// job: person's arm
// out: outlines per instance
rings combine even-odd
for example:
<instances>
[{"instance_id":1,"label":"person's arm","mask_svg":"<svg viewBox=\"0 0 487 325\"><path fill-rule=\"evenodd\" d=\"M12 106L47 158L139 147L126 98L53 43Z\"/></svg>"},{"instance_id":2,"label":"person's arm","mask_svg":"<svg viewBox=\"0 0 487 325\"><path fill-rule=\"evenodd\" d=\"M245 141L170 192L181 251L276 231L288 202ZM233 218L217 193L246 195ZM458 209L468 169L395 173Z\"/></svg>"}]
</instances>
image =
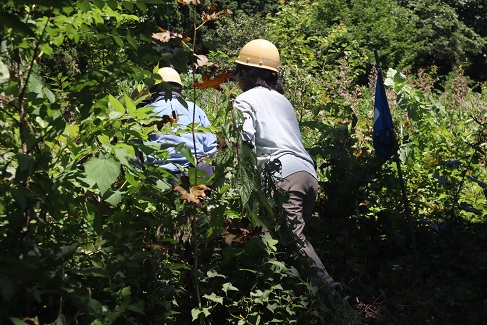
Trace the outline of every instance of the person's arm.
<instances>
[{"instance_id":1,"label":"person's arm","mask_svg":"<svg viewBox=\"0 0 487 325\"><path fill-rule=\"evenodd\" d=\"M218 143L217 138L215 134L211 132L205 132L200 135L201 142L205 156L214 157L217 153L218 147ZM211 124L206 114L200 107L196 106L196 110L197 114L196 115L199 121L194 121L204 127L208 127L212 125Z\"/></svg>"},{"instance_id":2,"label":"person's arm","mask_svg":"<svg viewBox=\"0 0 487 325\"><path fill-rule=\"evenodd\" d=\"M250 147L251 149L255 151L255 146L256 122L255 113L250 103L244 100L241 100L237 97L234 102L234 108L238 109L242 114L242 120L237 122L237 127L241 126L242 128L241 133L241 137L244 143Z\"/></svg>"}]
</instances>

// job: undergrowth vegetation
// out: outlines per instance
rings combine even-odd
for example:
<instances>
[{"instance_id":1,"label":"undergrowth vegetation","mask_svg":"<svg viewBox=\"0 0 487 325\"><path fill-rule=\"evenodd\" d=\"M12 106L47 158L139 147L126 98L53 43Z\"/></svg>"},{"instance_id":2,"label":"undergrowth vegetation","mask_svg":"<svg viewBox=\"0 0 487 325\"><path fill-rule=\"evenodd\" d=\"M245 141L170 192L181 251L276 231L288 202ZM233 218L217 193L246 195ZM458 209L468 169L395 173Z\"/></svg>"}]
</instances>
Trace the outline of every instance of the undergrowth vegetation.
<instances>
[{"instance_id":1,"label":"undergrowth vegetation","mask_svg":"<svg viewBox=\"0 0 487 325\"><path fill-rule=\"evenodd\" d=\"M439 324L481 324L487 314L487 258L485 212L487 189L486 163L487 85L473 84L460 67L441 77L433 67L412 71L388 68L383 75L399 144L397 157L384 163L375 157L371 139L376 72L372 51L356 42L343 22L317 29L315 21L323 8L303 0L280 5L278 15L252 18L250 13L230 19L231 9L193 5L198 1L91 1L78 0L46 5L32 1L7 1L1 11L0 87L0 324ZM305 145L316 162L320 187L316 208L306 234L330 272L352 298L350 307L329 293L328 289L313 282L314 271L283 223L280 206L286 196L272 188L272 182L256 173L252 156L240 142L231 103L239 91L227 74L225 81L211 84L223 69L230 70L238 48L256 36L269 39L280 48L285 94L295 107ZM146 127L157 118L132 93L160 80L154 71L168 62L181 69L186 96L205 110L220 141L219 153L213 160L215 175L203 185L195 169L188 169L188 180L174 188L174 176L158 167L136 165L134 158L140 154L166 156L167 151L146 141L150 132L170 132L169 128ZM186 31L165 30L160 21L170 21ZM191 161L191 148L177 147Z\"/></svg>"}]
</instances>

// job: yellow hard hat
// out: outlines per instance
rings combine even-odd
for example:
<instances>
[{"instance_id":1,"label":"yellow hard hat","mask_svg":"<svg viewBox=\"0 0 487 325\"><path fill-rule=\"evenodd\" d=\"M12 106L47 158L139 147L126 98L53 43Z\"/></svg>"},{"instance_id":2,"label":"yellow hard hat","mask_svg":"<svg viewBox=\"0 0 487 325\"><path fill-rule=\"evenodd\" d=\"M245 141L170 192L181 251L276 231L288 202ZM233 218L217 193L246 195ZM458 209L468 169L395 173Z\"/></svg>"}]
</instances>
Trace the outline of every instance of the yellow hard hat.
<instances>
[{"instance_id":1,"label":"yellow hard hat","mask_svg":"<svg viewBox=\"0 0 487 325\"><path fill-rule=\"evenodd\" d=\"M279 67L280 61L280 57L279 52L275 45L267 40L261 39L254 39L246 44L241 50L237 59L236 62L243 65L262 68L271 70L277 72Z\"/></svg>"},{"instance_id":2,"label":"yellow hard hat","mask_svg":"<svg viewBox=\"0 0 487 325\"><path fill-rule=\"evenodd\" d=\"M168 67L163 67L158 70L158 73L161 77L163 81L168 82L172 82L177 84L183 87L180 76L176 70L172 68Z\"/></svg>"}]
</instances>

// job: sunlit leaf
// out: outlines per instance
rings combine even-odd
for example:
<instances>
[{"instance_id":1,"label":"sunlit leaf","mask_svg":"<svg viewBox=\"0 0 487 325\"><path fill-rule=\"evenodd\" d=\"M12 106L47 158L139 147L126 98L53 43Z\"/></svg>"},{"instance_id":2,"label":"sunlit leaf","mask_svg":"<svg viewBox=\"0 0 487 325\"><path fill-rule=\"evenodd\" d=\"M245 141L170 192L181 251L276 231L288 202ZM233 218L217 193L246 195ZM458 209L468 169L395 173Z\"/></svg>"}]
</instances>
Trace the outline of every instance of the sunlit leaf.
<instances>
[{"instance_id":1,"label":"sunlit leaf","mask_svg":"<svg viewBox=\"0 0 487 325\"><path fill-rule=\"evenodd\" d=\"M186 5L192 4L190 5L198 5L200 4L200 0L177 0L178 3Z\"/></svg>"},{"instance_id":2,"label":"sunlit leaf","mask_svg":"<svg viewBox=\"0 0 487 325\"><path fill-rule=\"evenodd\" d=\"M9 71L7 65L5 65L1 60L0 63L0 84L3 83L7 82L9 79Z\"/></svg>"},{"instance_id":3,"label":"sunlit leaf","mask_svg":"<svg viewBox=\"0 0 487 325\"><path fill-rule=\"evenodd\" d=\"M150 36L155 39L165 43L169 41L171 39L175 39L185 41L191 40L192 39L183 34L180 34L166 30L160 27L158 27L158 28L160 32L158 33L154 33Z\"/></svg>"},{"instance_id":4,"label":"sunlit leaf","mask_svg":"<svg viewBox=\"0 0 487 325\"><path fill-rule=\"evenodd\" d=\"M215 4L211 4L207 11L202 13L201 18L204 22L218 20L220 15L227 14L233 14L233 10L227 8L229 7L225 6L223 10L216 12L216 6Z\"/></svg>"},{"instance_id":5,"label":"sunlit leaf","mask_svg":"<svg viewBox=\"0 0 487 325\"><path fill-rule=\"evenodd\" d=\"M202 184L191 187L192 188L186 189L179 185L174 187L174 190L180 192L181 196L181 200L190 202L194 203L197 205L201 204L200 203L200 198L206 198L206 193L204 192L209 190L209 189L206 185Z\"/></svg>"},{"instance_id":6,"label":"sunlit leaf","mask_svg":"<svg viewBox=\"0 0 487 325\"><path fill-rule=\"evenodd\" d=\"M228 282L222 285L222 289L226 294L229 290L232 291L240 291L234 286L233 286L231 282Z\"/></svg>"},{"instance_id":7,"label":"sunlit leaf","mask_svg":"<svg viewBox=\"0 0 487 325\"><path fill-rule=\"evenodd\" d=\"M154 33L150 36L153 38L162 42L167 42L171 39L171 35L169 31L163 31L165 32Z\"/></svg>"},{"instance_id":8,"label":"sunlit leaf","mask_svg":"<svg viewBox=\"0 0 487 325\"><path fill-rule=\"evenodd\" d=\"M209 295L204 295L203 297L211 301L221 304L223 304L223 297L219 296L217 296L214 292Z\"/></svg>"},{"instance_id":9,"label":"sunlit leaf","mask_svg":"<svg viewBox=\"0 0 487 325\"><path fill-rule=\"evenodd\" d=\"M212 62L209 62L208 58L204 55L195 55L197 58L197 63L196 63L199 67L206 66L216 66L216 64Z\"/></svg>"},{"instance_id":10,"label":"sunlit leaf","mask_svg":"<svg viewBox=\"0 0 487 325\"><path fill-rule=\"evenodd\" d=\"M42 90L48 99L51 103L54 103L56 99L54 95L50 89L46 87L43 87Z\"/></svg>"},{"instance_id":11,"label":"sunlit leaf","mask_svg":"<svg viewBox=\"0 0 487 325\"><path fill-rule=\"evenodd\" d=\"M84 166L86 174L89 179L94 181L98 186L98 187L103 195L111 185L115 182L118 177L120 173L120 163L112 158L104 159L93 157L86 162Z\"/></svg>"},{"instance_id":12,"label":"sunlit leaf","mask_svg":"<svg viewBox=\"0 0 487 325\"><path fill-rule=\"evenodd\" d=\"M111 95L109 95L109 101L110 105L114 108L114 110L121 113L125 113L125 109L123 105L118 99Z\"/></svg>"}]
</instances>

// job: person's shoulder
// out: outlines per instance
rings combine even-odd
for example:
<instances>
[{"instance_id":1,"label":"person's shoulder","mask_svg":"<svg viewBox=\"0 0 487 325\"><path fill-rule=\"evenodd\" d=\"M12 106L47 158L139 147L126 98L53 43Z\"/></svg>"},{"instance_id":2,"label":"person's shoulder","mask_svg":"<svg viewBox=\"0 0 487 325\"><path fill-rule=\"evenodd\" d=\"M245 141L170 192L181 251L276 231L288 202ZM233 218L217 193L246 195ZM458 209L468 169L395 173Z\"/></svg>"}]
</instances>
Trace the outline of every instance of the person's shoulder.
<instances>
[{"instance_id":1,"label":"person's shoulder","mask_svg":"<svg viewBox=\"0 0 487 325\"><path fill-rule=\"evenodd\" d=\"M192 101L188 100L185 100L186 105L188 109L191 109L196 108L197 110L202 108L199 107L199 106Z\"/></svg>"},{"instance_id":2,"label":"person's shoulder","mask_svg":"<svg viewBox=\"0 0 487 325\"><path fill-rule=\"evenodd\" d=\"M246 101L250 100L256 96L260 91L259 91L258 87L254 87L256 88L252 88L241 93L236 97L236 100L246 100Z\"/></svg>"}]
</instances>

